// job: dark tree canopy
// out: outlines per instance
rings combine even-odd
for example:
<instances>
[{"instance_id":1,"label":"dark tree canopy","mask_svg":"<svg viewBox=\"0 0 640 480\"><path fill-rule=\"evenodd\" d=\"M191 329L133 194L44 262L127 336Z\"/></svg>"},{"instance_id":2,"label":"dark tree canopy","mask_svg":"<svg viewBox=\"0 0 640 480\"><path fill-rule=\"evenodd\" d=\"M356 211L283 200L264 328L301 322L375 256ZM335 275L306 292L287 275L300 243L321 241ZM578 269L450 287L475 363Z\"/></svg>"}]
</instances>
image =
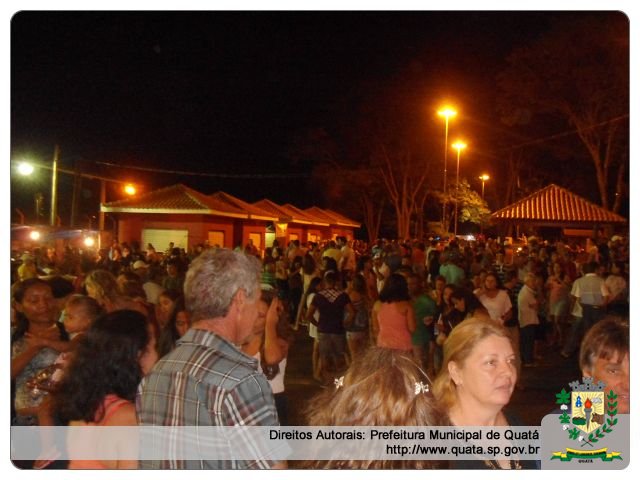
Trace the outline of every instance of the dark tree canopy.
<instances>
[{"instance_id":1,"label":"dark tree canopy","mask_svg":"<svg viewBox=\"0 0 640 480\"><path fill-rule=\"evenodd\" d=\"M602 206L619 212L627 181L629 90L629 37L628 20L623 14L608 12L577 18L573 22L557 21L550 31L528 46L517 49L508 57L508 67L497 77L501 95L499 104L503 122L512 126L524 125L529 127L534 124L556 118L564 119L576 132L595 168L597 186Z\"/></svg>"}]
</instances>

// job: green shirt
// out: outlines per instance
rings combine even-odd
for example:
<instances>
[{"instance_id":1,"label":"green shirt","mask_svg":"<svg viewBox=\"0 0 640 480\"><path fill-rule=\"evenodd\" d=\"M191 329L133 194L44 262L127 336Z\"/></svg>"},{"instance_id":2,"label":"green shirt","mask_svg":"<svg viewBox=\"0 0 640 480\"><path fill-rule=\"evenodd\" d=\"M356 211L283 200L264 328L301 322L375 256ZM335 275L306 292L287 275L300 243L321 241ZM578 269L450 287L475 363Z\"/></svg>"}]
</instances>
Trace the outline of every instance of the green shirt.
<instances>
[{"instance_id":1,"label":"green shirt","mask_svg":"<svg viewBox=\"0 0 640 480\"><path fill-rule=\"evenodd\" d=\"M424 323L424 319L429 316L434 317L434 322L437 314L437 306L433 299L425 294L422 294L413 300L413 305L416 323L416 329L412 335L412 344L417 345L426 345L432 338L432 327L426 326Z\"/></svg>"}]
</instances>

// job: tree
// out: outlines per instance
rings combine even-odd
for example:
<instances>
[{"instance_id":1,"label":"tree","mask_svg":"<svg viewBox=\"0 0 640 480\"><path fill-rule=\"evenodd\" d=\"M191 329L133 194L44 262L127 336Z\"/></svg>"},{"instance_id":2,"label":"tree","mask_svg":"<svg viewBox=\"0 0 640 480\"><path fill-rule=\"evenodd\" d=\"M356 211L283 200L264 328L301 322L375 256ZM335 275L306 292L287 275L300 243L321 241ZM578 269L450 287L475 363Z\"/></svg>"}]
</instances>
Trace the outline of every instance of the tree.
<instances>
[{"instance_id":1,"label":"tree","mask_svg":"<svg viewBox=\"0 0 640 480\"><path fill-rule=\"evenodd\" d=\"M391 152L384 143L379 145L381 162L379 168L380 176L384 182L388 194L396 212L397 228L397 237L403 239L410 238L410 232L411 220L414 215L421 219L426 199L426 182L428 169L424 163L416 162L410 150L404 151L398 148Z\"/></svg>"},{"instance_id":2,"label":"tree","mask_svg":"<svg viewBox=\"0 0 640 480\"><path fill-rule=\"evenodd\" d=\"M366 164L363 160L345 154L334 139L324 128L316 127L298 133L290 145L287 155L294 164L303 162L312 165L312 181L311 190L326 201L331 207L352 218L362 221L367 231L370 243L378 238L384 209L387 201L383 185L378 175L378 170Z\"/></svg>"},{"instance_id":3,"label":"tree","mask_svg":"<svg viewBox=\"0 0 640 480\"><path fill-rule=\"evenodd\" d=\"M601 205L607 209L612 203L610 199L614 196L613 211L619 211L625 187L628 144L629 53L628 20L622 13L604 13L556 23L551 30L529 46L514 50L507 60L509 65L497 78L501 92L500 108L504 122L510 125L528 125L537 120L548 121L549 117L563 119L574 128L595 168L597 186Z\"/></svg>"},{"instance_id":4,"label":"tree","mask_svg":"<svg viewBox=\"0 0 640 480\"><path fill-rule=\"evenodd\" d=\"M434 194L440 203L444 201L449 205L448 211L450 212L447 216L446 223L449 227L453 225L455 214L456 199L457 197L458 215L458 219L459 223L468 222L485 225L487 224L491 213L486 203L476 191L471 188L469 183L465 178L461 178L457 189L455 183L449 183L446 196L443 197L442 191L438 191Z\"/></svg>"}]
</instances>

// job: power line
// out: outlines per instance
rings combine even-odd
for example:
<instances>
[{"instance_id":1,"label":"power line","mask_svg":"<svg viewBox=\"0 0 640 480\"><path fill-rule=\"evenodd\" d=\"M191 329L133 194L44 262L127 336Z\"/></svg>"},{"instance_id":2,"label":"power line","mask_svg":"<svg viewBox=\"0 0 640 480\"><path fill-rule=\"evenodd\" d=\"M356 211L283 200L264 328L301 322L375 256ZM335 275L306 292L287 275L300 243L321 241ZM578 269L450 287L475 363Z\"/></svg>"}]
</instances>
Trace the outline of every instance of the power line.
<instances>
[{"instance_id":1,"label":"power line","mask_svg":"<svg viewBox=\"0 0 640 480\"><path fill-rule=\"evenodd\" d=\"M506 148L504 151L508 151L522 147L527 146L543 143L547 141L565 137L568 136L573 135L579 132L579 129L575 129L573 130L559 133L546 137L530 141ZM584 129L585 130L596 128L601 126L619 121L629 117L629 114L625 114L620 116L589 126Z\"/></svg>"},{"instance_id":2,"label":"power line","mask_svg":"<svg viewBox=\"0 0 640 480\"><path fill-rule=\"evenodd\" d=\"M284 178L300 178L307 177L310 175L306 173L254 174L239 174L217 173L212 173L185 171L171 170L155 168L134 166L129 165L125 166L108 162L97 161L96 164L105 165L105 166L130 169L159 173L178 175L184 175L206 177L229 178L246 179L261 179Z\"/></svg>"}]
</instances>

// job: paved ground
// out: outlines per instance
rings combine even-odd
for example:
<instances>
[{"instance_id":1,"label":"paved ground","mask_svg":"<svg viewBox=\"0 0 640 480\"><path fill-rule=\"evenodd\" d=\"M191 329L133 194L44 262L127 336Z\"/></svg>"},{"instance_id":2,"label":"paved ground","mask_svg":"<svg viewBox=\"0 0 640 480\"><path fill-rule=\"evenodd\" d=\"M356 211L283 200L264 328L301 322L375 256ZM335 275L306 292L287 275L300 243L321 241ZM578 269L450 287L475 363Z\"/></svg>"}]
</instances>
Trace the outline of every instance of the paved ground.
<instances>
[{"instance_id":1,"label":"paved ground","mask_svg":"<svg viewBox=\"0 0 640 480\"><path fill-rule=\"evenodd\" d=\"M544 352L544 358L538 367L523 369L522 376L523 390L515 390L510 406L522 419L525 425L540 425L542 418L554 408L555 396L563 387L567 389L568 383L579 378L580 374L577 364L577 359L566 360L560 356L558 348L547 348ZM305 425L303 410L309 399L322 390L313 379L311 373L311 356L312 342L308 335L306 328L301 326L296 336L296 340L290 351L285 379L285 383L289 404L289 425Z\"/></svg>"}]
</instances>

